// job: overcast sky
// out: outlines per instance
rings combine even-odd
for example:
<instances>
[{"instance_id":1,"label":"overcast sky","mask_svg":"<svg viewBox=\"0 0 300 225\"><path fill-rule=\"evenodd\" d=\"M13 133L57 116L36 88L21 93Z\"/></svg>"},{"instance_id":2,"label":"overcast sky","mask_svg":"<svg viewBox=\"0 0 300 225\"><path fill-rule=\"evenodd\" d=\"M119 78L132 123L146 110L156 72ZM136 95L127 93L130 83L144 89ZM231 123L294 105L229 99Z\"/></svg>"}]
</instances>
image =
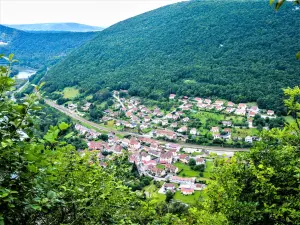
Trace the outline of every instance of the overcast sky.
<instances>
[{"instance_id":1,"label":"overcast sky","mask_svg":"<svg viewBox=\"0 0 300 225\"><path fill-rule=\"evenodd\" d=\"M182 1L184 0L132 0L130 1L124 0L58 0L46 1L48 0L33 0L29 1L25 0L0 0L0 24L24 24L37 23L60 22L74 22L91 25L107 27L113 24L123 20L148 11L170 4Z\"/></svg>"}]
</instances>

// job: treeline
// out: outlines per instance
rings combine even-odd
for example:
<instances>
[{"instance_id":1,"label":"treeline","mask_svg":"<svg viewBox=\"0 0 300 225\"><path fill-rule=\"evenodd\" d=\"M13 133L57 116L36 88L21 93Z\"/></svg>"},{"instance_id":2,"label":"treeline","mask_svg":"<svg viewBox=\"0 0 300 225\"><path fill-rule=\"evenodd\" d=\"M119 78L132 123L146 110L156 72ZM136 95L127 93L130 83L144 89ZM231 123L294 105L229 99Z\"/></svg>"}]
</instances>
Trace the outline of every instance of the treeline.
<instances>
[{"instance_id":1,"label":"treeline","mask_svg":"<svg viewBox=\"0 0 300 225\"><path fill-rule=\"evenodd\" d=\"M299 46L300 33L296 31L300 24L300 15L289 2L277 13L263 1L188 1L164 7L121 22L103 31L94 39L70 55L51 70L47 77L46 92L52 92L62 89L67 86L77 86L85 96L107 87L114 89L128 89L130 94L161 101L172 93L179 95L206 97L220 97L237 103L242 102L257 102L260 108L272 109L280 113L287 113L282 105L282 88L299 84L299 62L294 58Z\"/></svg>"}]
</instances>

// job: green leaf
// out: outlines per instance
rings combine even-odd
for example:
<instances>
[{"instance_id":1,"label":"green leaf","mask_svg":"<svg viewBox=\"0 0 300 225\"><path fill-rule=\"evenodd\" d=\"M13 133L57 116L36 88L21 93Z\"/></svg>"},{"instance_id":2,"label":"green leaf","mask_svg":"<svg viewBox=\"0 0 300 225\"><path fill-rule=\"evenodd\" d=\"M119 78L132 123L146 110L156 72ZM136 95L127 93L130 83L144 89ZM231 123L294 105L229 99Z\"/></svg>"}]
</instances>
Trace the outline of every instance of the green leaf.
<instances>
[{"instance_id":1,"label":"green leaf","mask_svg":"<svg viewBox=\"0 0 300 225\"><path fill-rule=\"evenodd\" d=\"M48 191L47 196L49 199L52 199L56 197L56 192L52 191Z\"/></svg>"},{"instance_id":2,"label":"green leaf","mask_svg":"<svg viewBox=\"0 0 300 225\"><path fill-rule=\"evenodd\" d=\"M28 169L30 172L37 173L38 172L38 168L34 165L28 165Z\"/></svg>"},{"instance_id":3,"label":"green leaf","mask_svg":"<svg viewBox=\"0 0 300 225\"><path fill-rule=\"evenodd\" d=\"M32 209L40 211L41 209L42 208L38 205L30 205Z\"/></svg>"},{"instance_id":4,"label":"green leaf","mask_svg":"<svg viewBox=\"0 0 300 225\"><path fill-rule=\"evenodd\" d=\"M73 136L74 132L72 132L64 136L65 139L71 138Z\"/></svg>"},{"instance_id":5,"label":"green leaf","mask_svg":"<svg viewBox=\"0 0 300 225\"><path fill-rule=\"evenodd\" d=\"M14 54L10 54L9 57L9 61L12 61L14 56Z\"/></svg>"},{"instance_id":6,"label":"green leaf","mask_svg":"<svg viewBox=\"0 0 300 225\"><path fill-rule=\"evenodd\" d=\"M280 10L279 9L283 4L286 0L278 0L278 1L275 6L276 11Z\"/></svg>"},{"instance_id":7,"label":"green leaf","mask_svg":"<svg viewBox=\"0 0 300 225\"><path fill-rule=\"evenodd\" d=\"M69 127L69 125L67 123L63 122L58 125L60 130L63 130L61 131L68 129Z\"/></svg>"},{"instance_id":8,"label":"green leaf","mask_svg":"<svg viewBox=\"0 0 300 225\"><path fill-rule=\"evenodd\" d=\"M271 7L273 5L275 0L270 0L269 3Z\"/></svg>"},{"instance_id":9,"label":"green leaf","mask_svg":"<svg viewBox=\"0 0 300 225\"><path fill-rule=\"evenodd\" d=\"M296 55L296 59L299 60L300 60L300 50Z\"/></svg>"},{"instance_id":10,"label":"green leaf","mask_svg":"<svg viewBox=\"0 0 300 225\"><path fill-rule=\"evenodd\" d=\"M4 220L3 216L0 216L0 225L4 225Z\"/></svg>"}]
</instances>

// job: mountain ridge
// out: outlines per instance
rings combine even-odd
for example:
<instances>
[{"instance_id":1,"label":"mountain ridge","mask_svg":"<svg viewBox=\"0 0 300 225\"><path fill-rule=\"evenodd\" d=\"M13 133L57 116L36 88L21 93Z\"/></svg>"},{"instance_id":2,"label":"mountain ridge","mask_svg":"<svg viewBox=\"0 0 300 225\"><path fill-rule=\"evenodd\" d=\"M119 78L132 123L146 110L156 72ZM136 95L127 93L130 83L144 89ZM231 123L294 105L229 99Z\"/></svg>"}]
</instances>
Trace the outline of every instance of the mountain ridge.
<instances>
[{"instance_id":1,"label":"mountain ridge","mask_svg":"<svg viewBox=\"0 0 300 225\"><path fill-rule=\"evenodd\" d=\"M295 54L300 36L293 28L298 27L300 19L298 12L294 11L291 4L287 4L277 13L265 2L254 1L250 2L239 1L227 2L192 1L179 3L163 7L123 21L104 30L95 38L71 54L49 72L46 81L45 90L51 92L69 86L77 86L84 95L92 94L104 88L117 89L128 89L130 94L157 100L163 97L167 98L170 93L181 95L223 98L235 102L257 102L261 108L268 108L283 112L281 88L299 84L299 65L295 58Z\"/></svg>"},{"instance_id":2,"label":"mountain ridge","mask_svg":"<svg viewBox=\"0 0 300 225\"><path fill-rule=\"evenodd\" d=\"M90 32L101 31L105 28L101 27L93 26L77 23L72 23L68 22L70 23L46 23L26 24L6 24L5 26L16 29L24 31L52 31L59 32L63 31L70 32Z\"/></svg>"},{"instance_id":3,"label":"mountain ridge","mask_svg":"<svg viewBox=\"0 0 300 225\"><path fill-rule=\"evenodd\" d=\"M93 39L97 34L97 32L58 32L50 33L36 32L38 33L23 31L19 30L0 25L0 43L2 43L0 46L0 53L8 54L13 53L21 65L38 68L47 64L52 64L58 61L65 56L74 49L78 47L87 41Z\"/></svg>"}]
</instances>

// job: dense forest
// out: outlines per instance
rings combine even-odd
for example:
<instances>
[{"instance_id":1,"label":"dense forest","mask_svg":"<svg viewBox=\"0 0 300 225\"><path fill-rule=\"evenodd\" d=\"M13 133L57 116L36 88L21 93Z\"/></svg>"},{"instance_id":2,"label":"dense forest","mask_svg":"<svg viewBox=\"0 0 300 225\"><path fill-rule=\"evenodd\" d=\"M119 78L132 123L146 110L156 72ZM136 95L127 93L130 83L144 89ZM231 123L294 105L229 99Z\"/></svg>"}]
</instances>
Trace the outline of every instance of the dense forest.
<instances>
[{"instance_id":1,"label":"dense forest","mask_svg":"<svg viewBox=\"0 0 300 225\"><path fill-rule=\"evenodd\" d=\"M2 53L9 54L13 52L18 59L20 64L24 66L28 66L38 68L46 64L52 64L56 62L60 59L65 56L74 49L80 46L97 35L97 32L76 33L72 32L53 32L55 33L47 32L26 32L14 29L1 25L0 26L0 42L8 43L5 45L0 45L0 52Z\"/></svg>"},{"instance_id":2,"label":"dense forest","mask_svg":"<svg viewBox=\"0 0 300 225\"><path fill-rule=\"evenodd\" d=\"M286 3L278 13L264 1L190 1L171 5L149 12L121 22L103 31L94 39L68 56L49 72L46 82L45 90L51 92L62 89L67 86L77 86L87 95L105 87L113 89L129 89L130 94L155 99L166 97L171 93L182 95L210 97L215 96L236 102L258 102L259 107L284 112L284 108L281 104L282 94L281 88L299 84L300 66L295 56L300 48L299 44L300 36L298 29L300 25L300 11L291 3Z\"/></svg>"}]
</instances>

